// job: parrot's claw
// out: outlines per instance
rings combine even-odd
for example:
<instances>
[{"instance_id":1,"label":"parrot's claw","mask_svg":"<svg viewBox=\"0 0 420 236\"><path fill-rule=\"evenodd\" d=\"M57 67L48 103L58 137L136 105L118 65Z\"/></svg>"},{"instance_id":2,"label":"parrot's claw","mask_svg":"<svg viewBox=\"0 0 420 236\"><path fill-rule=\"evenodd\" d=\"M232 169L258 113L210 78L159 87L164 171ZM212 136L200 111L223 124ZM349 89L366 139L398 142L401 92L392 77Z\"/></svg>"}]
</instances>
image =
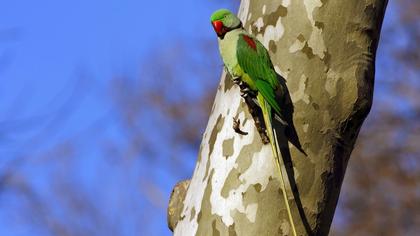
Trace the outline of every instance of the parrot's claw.
<instances>
[{"instance_id":1,"label":"parrot's claw","mask_svg":"<svg viewBox=\"0 0 420 236\"><path fill-rule=\"evenodd\" d=\"M234 78L232 80L235 84L240 85L241 81L242 82L240 78L238 77Z\"/></svg>"},{"instance_id":2,"label":"parrot's claw","mask_svg":"<svg viewBox=\"0 0 420 236\"><path fill-rule=\"evenodd\" d=\"M247 135L248 133L249 132L245 132L240 129L240 119L237 119L233 118L233 128L236 133L243 135Z\"/></svg>"},{"instance_id":3,"label":"parrot's claw","mask_svg":"<svg viewBox=\"0 0 420 236\"><path fill-rule=\"evenodd\" d=\"M241 90L241 96L244 98L248 97L246 96L256 97L257 94L253 91L249 89L243 89L245 90Z\"/></svg>"},{"instance_id":4,"label":"parrot's claw","mask_svg":"<svg viewBox=\"0 0 420 236\"><path fill-rule=\"evenodd\" d=\"M248 96L255 97L257 96L255 95L257 95L255 91L251 90L249 87L243 86L243 88L242 86L240 90L240 94L243 98L247 98Z\"/></svg>"},{"instance_id":5,"label":"parrot's claw","mask_svg":"<svg viewBox=\"0 0 420 236\"><path fill-rule=\"evenodd\" d=\"M231 80L235 83L233 84L235 84L239 86L241 90L245 88L246 88L246 84L242 81L240 77L237 77Z\"/></svg>"}]
</instances>

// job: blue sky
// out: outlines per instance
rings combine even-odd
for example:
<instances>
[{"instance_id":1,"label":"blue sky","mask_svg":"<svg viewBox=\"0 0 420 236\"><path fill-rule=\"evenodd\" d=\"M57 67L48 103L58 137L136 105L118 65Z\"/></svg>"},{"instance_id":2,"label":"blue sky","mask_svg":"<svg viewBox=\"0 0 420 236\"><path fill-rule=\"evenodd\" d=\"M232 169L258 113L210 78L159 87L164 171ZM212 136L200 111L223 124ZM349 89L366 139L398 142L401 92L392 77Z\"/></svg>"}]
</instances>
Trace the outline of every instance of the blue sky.
<instances>
[{"instance_id":1,"label":"blue sky","mask_svg":"<svg viewBox=\"0 0 420 236\"><path fill-rule=\"evenodd\" d=\"M15 97L16 92L24 93L28 99L32 100L31 105L20 111L18 116L24 117L26 113L38 112L47 105L58 90L68 85L68 80L78 77L81 70L85 70L100 84L119 73L135 74L139 64L146 52L156 47L171 45L177 40L186 40L190 41L210 34L208 16L212 10L211 5L196 1L184 1L178 2L157 0L152 2L126 1L79 1L5 1L1 4L0 29L12 32L15 36L15 40L2 42L1 51L9 58L7 68L1 71L1 77L8 80L7 87L0 90L2 94L2 101L0 108L4 111Z\"/></svg>"},{"instance_id":2,"label":"blue sky","mask_svg":"<svg viewBox=\"0 0 420 236\"><path fill-rule=\"evenodd\" d=\"M0 80L3 84L0 89L0 173L5 173L10 166L16 168L15 176L22 176L33 187L37 197L49 203L44 210L48 220L31 219L32 209L26 199L12 190L4 189L0 195L3 205L0 214L0 235L48 235L49 219L67 221L80 228L93 224L88 216L72 215L71 208L62 207L55 188L67 188L66 185L77 186L78 193L86 201L90 200L104 218L102 224L110 224L115 226L95 231L98 235L112 235L112 229L117 230L119 235L148 235L152 232L156 235L170 235L166 222L166 202L173 185L181 178L191 175L197 150L181 150L189 160L181 173L177 173L172 166L158 164L166 161L172 150L163 150L151 157L134 153L134 161L120 160L112 164L102 148L107 140L112 140L112 144L129 145L124 141L125 135L118 126L118 117L109 92L110 82L119 76L135 78L143 73L141 65L153 62L151 57L156 50L164 51L173 48L175 44L194 45L201 40L214 37L209 21L209 16L214 9L227 6L220 1L131 1L81 1L18 1L12 1L0 1ZM152 133L148 127L153 127L159 119L159 114L151 110L150 115L142 118L144 125L143 131ZM162 140L162 133L148 136L156 150L166 143ZM27 160L14 166L14 161L28 155ZM140 191L138 186L154 190L149 192ZM150 86L151 80L144 80L144 87ZM54 179L59 179L59 186L54 185ZM217 50L210 57L217 57ZM55 145L61 147L58 151L54 149Z\"/></svg>"}]
</instances>

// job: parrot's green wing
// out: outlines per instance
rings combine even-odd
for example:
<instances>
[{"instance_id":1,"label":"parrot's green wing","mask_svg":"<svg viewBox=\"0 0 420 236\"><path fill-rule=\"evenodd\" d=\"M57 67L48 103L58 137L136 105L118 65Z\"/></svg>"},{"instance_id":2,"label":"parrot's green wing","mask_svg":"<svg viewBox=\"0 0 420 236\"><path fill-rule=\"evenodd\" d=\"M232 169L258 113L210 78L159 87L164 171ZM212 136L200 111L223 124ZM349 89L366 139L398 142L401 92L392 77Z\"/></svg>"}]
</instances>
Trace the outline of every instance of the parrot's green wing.
<instances>
[{"instance_id":1,"label":"parrot's green wing","mask_svg":"<svg viewBox=\"0 0 420 236\"><path fill-rule=\"evenodd\" d=\"M274 91L270 84L264 80L260 79L258 79L255 81L255 85L257 88L259 93L261 93L261 94L268 103L274 110L276 113L280 114L280 108L276 100Z\"/></svg>"},{"instance_id":2,"label":"parrot's green wing","mask_svg":"<svg viewBox=\"0 0 420 236\"><path fill-rule=\"evenodd\" d=\"M276 99L275 91L279 85L279 81L278 80L267 51L263 45L257 40L245 34L240 34L237 45L237 55L238 63L242 70L249 75L254 82L255 86L262 95L267 101L270 106L274 109L276 113L280 114L280 108L278 103Z\"/></svg>"}]
</instances>

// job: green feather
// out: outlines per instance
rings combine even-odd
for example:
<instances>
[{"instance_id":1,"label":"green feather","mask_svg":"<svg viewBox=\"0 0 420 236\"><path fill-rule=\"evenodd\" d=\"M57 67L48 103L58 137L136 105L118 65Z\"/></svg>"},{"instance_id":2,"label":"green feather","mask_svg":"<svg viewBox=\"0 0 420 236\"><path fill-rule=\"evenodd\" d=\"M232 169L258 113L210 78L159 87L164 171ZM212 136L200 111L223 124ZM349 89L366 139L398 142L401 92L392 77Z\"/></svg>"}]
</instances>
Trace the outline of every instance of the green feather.
<instances>
[{"instance_id":1,"label":"green feather","mask_svg":"<svg viewBox=\"0 0 420 236\"><path fill-rule=\"evenodd\" d=\"M268 82L267 82L263 80L259 79L255 81L256 89L257 87L258 91L264 98L268 103L275 111L276 113L280 114L280 108L276 100L274 91Z\"/></svg>"},{"instance_id":2,"label":"green feather","mask_svg":"<svg viewBox=\"0 0 420 236\"><path fill-rule=\"evenodd\" d=\"M280 114L280 106L276 100L275 92L274 91L278 88L279 84L276 73L273 68L272 64L267 51L262 44L251 36L247 35L246 36L255 41L256 47L255 49L250 46L243 37L245 34L241 34L243 35L239 35L237 46L237 54L238 64L242 69L253 81L258 92L260 92L269 105L274 109L276 113Z\"/></svg>"}]
</instances>

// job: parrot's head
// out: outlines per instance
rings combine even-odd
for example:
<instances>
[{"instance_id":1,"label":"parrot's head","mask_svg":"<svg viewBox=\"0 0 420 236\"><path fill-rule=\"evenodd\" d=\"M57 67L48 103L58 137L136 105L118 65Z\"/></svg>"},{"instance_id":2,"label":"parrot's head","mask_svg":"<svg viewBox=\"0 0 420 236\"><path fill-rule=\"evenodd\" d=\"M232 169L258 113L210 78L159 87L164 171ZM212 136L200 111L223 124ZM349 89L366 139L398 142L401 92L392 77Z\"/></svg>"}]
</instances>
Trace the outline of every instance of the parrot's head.
<instances>
[{"instance_id":1,"label":"parrot's head","mask_svg":"<svg viewBox=\"0 0 420 236\"><path fill-rule=\"evenodd\" d=\"M242 27L242 24L238 17L226 9L220 9L216 11L211 15L211 22L216 33L217 33L218 37L223 39L224 35L228 32L234 29L236 29Z\"/></svg>"}]
</instances>

